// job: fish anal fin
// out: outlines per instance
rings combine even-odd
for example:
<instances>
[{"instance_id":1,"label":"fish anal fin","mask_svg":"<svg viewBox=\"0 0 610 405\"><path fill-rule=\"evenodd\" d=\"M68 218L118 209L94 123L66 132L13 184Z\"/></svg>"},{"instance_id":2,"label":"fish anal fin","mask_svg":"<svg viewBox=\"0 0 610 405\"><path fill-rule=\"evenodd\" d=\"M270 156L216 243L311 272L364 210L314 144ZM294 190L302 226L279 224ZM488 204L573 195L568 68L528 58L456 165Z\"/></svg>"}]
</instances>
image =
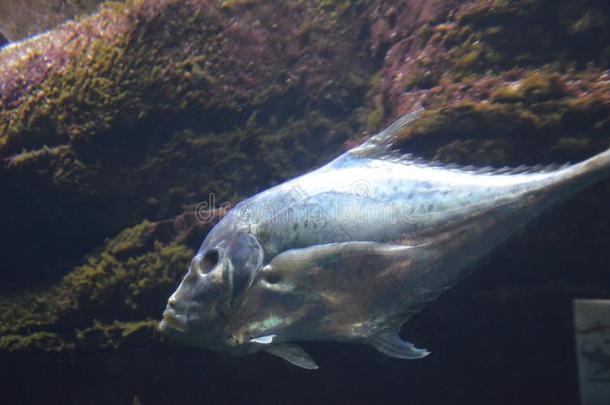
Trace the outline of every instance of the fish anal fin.
<instances>
[{"instance_id":1,"label":"fish anal fin","mask_svg":"<svg viewBox=\"0 0 610 405\"><path fill-rule=\"evenodd\" d=\"M419 359L425 357L431 353L426 349L421 349L414 346L416 345L401 339L397 332L384 332L379 334L378 334L368 340L368 343L378 351L388 356L403 359Z\"/></svg>"},{"instance_id":2,"label":"fish anal fin","mask_svg":"<svg viewBox=\"0 0 610 405\"><path fill-rule=\"evenodd\" d=\"M314 370L320 368L315 362L299 345L291 343L283 343L281 344L275 345L265 349L266 352L281 358L294 365L305 369Z\"/></svg>"}]
</instances>

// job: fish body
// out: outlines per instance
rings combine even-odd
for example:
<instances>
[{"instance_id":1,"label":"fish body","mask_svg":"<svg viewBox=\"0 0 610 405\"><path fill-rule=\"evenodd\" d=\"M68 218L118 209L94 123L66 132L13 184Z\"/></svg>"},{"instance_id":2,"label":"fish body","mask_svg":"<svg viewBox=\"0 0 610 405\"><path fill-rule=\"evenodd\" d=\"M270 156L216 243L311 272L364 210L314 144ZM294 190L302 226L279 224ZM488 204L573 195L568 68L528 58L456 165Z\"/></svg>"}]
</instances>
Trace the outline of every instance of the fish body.
<instances>
[{"instance_id":1,"label":"fish body","mask_svg":"<svg viewBox=\"0 0 610 405\"><path fill-rule=\"evenodd\" d=\"M421 358L429 353L398 337L400 326L426 304L451 287L479 260L545 210L610 173L610 150L580 163L551 170L524 172L461 169L421 163L408 156L399 156L391 151L392 141L418 114L414 113L404 117L362 145L347 152L325 166L262 192L240 203L212 229L204 241L183 281L169 301L159 329L187 343L233 354L244 354L265 350L303 368L317 368L314 361L293 341L314 340L350 342L367 344L390 356L400 358Z\"/></svg>"}]
</instances>

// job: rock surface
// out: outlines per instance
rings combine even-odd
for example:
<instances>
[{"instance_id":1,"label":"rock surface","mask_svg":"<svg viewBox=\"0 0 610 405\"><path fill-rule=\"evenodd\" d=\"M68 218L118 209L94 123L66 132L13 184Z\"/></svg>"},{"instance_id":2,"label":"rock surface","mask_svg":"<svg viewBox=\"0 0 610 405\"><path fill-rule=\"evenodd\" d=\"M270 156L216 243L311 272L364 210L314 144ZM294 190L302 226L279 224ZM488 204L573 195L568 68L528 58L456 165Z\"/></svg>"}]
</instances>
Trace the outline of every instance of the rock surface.
<instances>
[{"instance_id":1,"label":"rock surface","mask_svg":"<svg viewBox=\"0 0 610 405\"><path fill-rule=\"evenodd\" d=\"M579 5L569 1L531 0L294 1L130 0L124 3L104 3L98 13L64 24L40 37L0 49L0 251L2 255L0 294L0 374L5 384L0 401L84 403L318 402L409 402L421 404L481 403L570 404L578 401L570 306L572 297L610 298L610 211L610 182L603 182L562 206L480 266L476 273L422 312L403 328L406 336L434 353L424 361L404 362L386 359L365 348L320 343L307 345L323 369L310 375L262 354L245 358L230 358L161 341L154 328L166 300L213 221L202 207L231 203L323 163L383 127L395 117L420 105L426 108L423 118L401 136L401 147L429 159L462 164L512 166L577 161L606 148L610 142L610 7L602 0Z\"/></svg>"}]
</instances>

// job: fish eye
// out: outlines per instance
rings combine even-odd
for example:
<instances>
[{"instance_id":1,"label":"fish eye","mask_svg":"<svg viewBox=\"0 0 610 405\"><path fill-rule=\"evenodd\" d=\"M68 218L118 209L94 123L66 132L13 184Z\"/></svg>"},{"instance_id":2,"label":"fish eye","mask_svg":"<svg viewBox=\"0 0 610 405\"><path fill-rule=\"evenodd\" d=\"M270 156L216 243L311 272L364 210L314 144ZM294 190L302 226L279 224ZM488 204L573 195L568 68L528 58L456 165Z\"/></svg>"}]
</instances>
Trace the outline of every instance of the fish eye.
<instances>
[{"instance_id":1,"label":"fish eye","mask_svg":"<svg viewBox=\"0 0 610 405\"><path fill-rule=\"evenodd\" d=\"M201 273L206 274L210 271L215 267L219 260L219 254L217 250L214 249L207 251L203 258L201 264Z\"/></svg>"}]
</instances>

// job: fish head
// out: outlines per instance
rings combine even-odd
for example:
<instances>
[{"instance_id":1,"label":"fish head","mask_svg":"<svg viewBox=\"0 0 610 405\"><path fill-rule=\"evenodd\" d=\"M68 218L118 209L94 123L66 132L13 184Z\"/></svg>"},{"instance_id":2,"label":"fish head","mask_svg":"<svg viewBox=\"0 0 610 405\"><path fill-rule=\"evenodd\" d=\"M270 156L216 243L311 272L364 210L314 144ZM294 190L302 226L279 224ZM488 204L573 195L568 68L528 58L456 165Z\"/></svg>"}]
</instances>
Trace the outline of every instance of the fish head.
<instances>
[{"instance_id":1,"label":"fish head","mask_svg":"<svg viewBox=\"0 0 610 405\"><path fill-rule=\"evenodd\" d=\"M159 328L161 332L187 345L212 348L219 345L219 334L241 301L246 290L254 275L263 263L263 250L255 236L249 232L219 223L210 233L193 259L187 273L176 290L169 298Z\"/></svg>"}]
</instances>

